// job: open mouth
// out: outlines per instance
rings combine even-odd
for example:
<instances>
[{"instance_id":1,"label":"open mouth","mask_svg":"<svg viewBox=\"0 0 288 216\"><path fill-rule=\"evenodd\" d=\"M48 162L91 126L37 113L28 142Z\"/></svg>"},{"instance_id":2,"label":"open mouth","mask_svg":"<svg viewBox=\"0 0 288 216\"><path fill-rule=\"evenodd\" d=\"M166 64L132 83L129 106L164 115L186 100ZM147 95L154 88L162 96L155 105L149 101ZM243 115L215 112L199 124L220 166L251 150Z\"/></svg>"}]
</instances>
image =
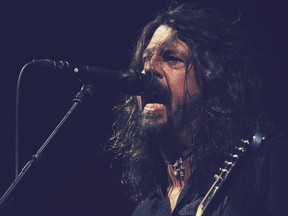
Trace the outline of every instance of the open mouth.
<instances>
[{"instance_id":1,"label":"open mouth","mask_svg":"<svg viewBox=\"0 0 288 216\"><path fill-rule=\"evenodd\" d=\"M169 104L170 100L170 94L166 91L159 91L159 88L158 91L151 91L141 97L142 101L142 108L147 112L152 112L159 111L165 108L166 109Z\"/></svg>"},{"instance_id":2,"label":"open mouth","mask_svg":"<svg viewBox=\"0 0 288 216\"><path fill-rule=\"evenodd\" d=\"M169 106L170 108L171 95L169 89L168 89L164 86L158 82L154 81L156 82L153 82L150 88L146 93L141 96L142 108L142 109L144 113L153 114L167 113L167 110Z\"/></svg>"},{"instance_id":3,"label":"open mouth","mask_svg":"<svg viewBox=\"0 0 288 216\"><path fill-rule=\"evenodd\" d=\"M168 97L162 94L163 95L155 93L154 94L144 95L142 97L142 102L144 107L147 104L167 104L169 101Z\"/></svg>"}]
</instances>

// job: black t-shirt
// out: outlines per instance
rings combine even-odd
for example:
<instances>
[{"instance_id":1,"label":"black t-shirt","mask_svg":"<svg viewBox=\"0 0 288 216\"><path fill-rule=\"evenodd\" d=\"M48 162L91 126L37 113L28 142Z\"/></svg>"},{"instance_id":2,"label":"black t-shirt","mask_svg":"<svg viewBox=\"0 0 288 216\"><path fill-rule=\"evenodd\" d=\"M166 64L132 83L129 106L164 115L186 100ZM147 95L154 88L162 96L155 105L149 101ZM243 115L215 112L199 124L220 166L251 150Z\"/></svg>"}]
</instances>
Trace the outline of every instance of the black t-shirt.
<instances>
[{"instance_id":1,"label":"black t-shirt","mask_svg":"<svg viewBox=\"0 0 288 216\"><path fill-rule=\"evenodd\" d=\"M256 152L245 157L241 165L236 168L235 174L225 185L208 211L205 215L218 216L288 216L288 163L288 142L276 139L264 141ZM199 204L213 181L212 177L208 179L197 175L197 170L186 183L180 194L174 212L170 212L166 196L164 190L160 185L157 190L143 201L134 211L133 216L185 216L195 215Z\"/></svg>"}]
</instances>

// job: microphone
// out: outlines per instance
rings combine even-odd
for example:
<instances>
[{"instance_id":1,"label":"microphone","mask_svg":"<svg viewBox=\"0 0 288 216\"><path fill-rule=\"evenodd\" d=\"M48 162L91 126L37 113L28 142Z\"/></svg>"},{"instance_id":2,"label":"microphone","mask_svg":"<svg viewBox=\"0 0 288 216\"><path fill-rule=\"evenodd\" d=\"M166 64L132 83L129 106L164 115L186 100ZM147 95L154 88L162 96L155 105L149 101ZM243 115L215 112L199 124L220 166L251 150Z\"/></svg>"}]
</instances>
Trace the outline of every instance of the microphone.
<instances>
[{"instance_id":1,"label":"microphone","mask_svg":"<svg viewBox=\"0 0 288 216\"><path fill-rule=\"evenodd\" d=\"M31 62L35 63L42 67L46 67L55 70L59 70L66 71L77 77L77 79L85 84L99 85L103 85L113 89L118 90L130 95L140 95L146 92L150 87L153 79L153 75L147 75L131 69L127 70L112 70L104 68L92 66L88 66L77 64L72 63L65 61L55 61L47 59L36 59Z\"/></svg>"}]
</instances>

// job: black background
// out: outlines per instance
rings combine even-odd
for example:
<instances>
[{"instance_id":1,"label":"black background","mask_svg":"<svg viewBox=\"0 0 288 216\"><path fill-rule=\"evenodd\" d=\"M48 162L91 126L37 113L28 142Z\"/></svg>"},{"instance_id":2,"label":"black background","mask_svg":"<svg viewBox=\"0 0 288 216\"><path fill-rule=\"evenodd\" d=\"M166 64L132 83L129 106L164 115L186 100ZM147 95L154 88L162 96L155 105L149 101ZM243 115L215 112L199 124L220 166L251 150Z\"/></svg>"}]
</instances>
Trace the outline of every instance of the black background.
<instances>
[{"instance_id":1,"label":"black background","mask_svg":"<svg viewBox=\"0 0 288 216\"><path fill-rule=\"evenodd\" d=\"M1 100L0 121L1 125L0 138L0 190L1 196L14 179L15 119L15 100L17 79L22 66L34 59L43 59L64 60L86 65L92 65L116 69L128 67L133 48L142 28L153 14L167 5L168 0L122 1L113 0L104 2L92 1L58 1L17 1L1 2L0 13L0 24ZM24 180L16 195L9 199L9 204L0 211L0 215L130 215L134 207L129 201L120 185L117 164L115 169L109 169L110 158L101 154L101 147L111 133L111 127L114 116L111 109L120 99L108 86L97 90L93 99L76 111L44 152L42 158ZM266 99L265 109L269 117L278 124L281 129L287 131L287 92L288 34L287 25L288 17L285 0L218 0L213 0L229 11L241 11L242 21L252 34L252 40L256 47L264 51L262 62L263 67L261 75L265 87L264 91ZM42 144L72 104L73 98L82 85L68 74L61 74L33 66L24 71L21 85L20 116L20 168L26 163Z\"/></svg>"}]
</instances>

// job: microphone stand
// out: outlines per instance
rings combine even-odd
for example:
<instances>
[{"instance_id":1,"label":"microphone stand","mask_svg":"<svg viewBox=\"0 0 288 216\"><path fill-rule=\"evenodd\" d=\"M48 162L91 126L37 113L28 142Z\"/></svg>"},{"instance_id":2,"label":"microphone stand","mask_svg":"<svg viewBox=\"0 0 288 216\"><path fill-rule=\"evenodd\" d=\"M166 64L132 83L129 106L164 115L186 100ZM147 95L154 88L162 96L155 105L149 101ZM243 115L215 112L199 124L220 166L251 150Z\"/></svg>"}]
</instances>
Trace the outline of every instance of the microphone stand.
<instances>
[{"instance_id":1,"label":"microphone stand","mask_svg":"<svg viewBox=\"0 0 288 216\"><path fill-rule=\"evenodd\" d=\"M27 162L24 166L21 171L0 199L0 209L2 208L4 203L10 195L15 189L16 187L21 181L25 175L30 169L35 162L38 161L42 153L52 139L57 133L62 126L67 120L73 112L78 106L80 104L82 104L86 102L92 97L94 92L94 88L92 85L88 84L84 84L81 89L76 95L74 99L73 98L74 103L69 110L55 128L46 140L39 149L36 154L33 155L31 160Z\"/></svg>"}]
</instances>

